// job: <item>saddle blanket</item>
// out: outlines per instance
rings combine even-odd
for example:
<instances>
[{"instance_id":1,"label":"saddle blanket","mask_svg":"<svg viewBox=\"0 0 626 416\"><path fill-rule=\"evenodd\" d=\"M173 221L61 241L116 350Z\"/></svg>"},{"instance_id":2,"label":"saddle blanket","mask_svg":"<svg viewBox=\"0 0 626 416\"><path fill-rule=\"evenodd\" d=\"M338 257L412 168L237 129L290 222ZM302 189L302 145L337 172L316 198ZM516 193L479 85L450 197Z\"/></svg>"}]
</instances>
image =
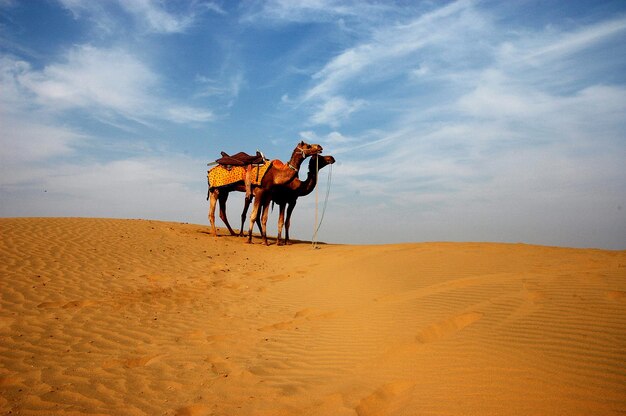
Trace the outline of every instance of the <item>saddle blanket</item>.
<instances>
[{"instance_id":1,"label":"saddle blanket","mask_svg":"<svg viewBox=\"0 0 626 416\"><path fill-rule=\"evenodd\" d=\"M207 177L210 189L211 189L234 184L238 182L245 182L246 174L246 168L239 166L233 166L229 168L219 165L214 167L207 172ZM261 165L250 165L250 177L252 185L260 185L260 182L272 163L268 161Z\"/></svg>"}]
</instances>

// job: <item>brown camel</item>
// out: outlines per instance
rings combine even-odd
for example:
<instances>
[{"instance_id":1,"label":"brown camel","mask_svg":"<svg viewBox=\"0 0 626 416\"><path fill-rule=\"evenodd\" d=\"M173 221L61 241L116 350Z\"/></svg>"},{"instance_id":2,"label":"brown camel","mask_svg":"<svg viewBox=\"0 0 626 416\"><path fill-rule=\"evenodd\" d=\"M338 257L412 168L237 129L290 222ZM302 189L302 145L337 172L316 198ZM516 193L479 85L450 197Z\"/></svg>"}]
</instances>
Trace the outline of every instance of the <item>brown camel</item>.
<instances>
[{"instance_id":1,"label":"brown camel","mask_svg":"<svg viewBox=\"0 0 626 416\"><path fill-rule=\"evenodd\" d=\"M246 192L245 182L247 171L251 171L251 164L257 165L268 161L258 150L256 156L251 156L241 152L235 155L230 156L222 151L222 158L217 160L220 165L213 168L208 172L209 179L213 174L213 179L210 180L207 198L210 202L209 211L208 215L212 230L213 235L217 237L217 231L215 225L215 208L218 201L220 209L219 216L227 227L231 235L236 235L229 223L226 214L226 203L229 193L233 191ZM241 218L241 226L239 234L242 237L245 218L245 212ZM246 197L246 207L250 204L251 195ZM231 165L227 168L223 165Z\"/></svg>"},{"instance_id":2,"label":"brown camel","mask_svg":"<svg viewBox=\"0 0 626 416\"><path fill-rule=\"evenodd\" d=\"M247 243L252 243L252 233L254 224L258 219L260 213L262 213L260 226L263 242L268 245L266 230L268 211L268 207L271 200L272 193L277 187L286 185L298 178L298 172L301 165L306 157L321 153L323 149L319 144L308 144L304 142L300 142L293 152L290 161L286 164L278 160L272 161L272 165L267 171L261 180L260 185L252 187L249 180L246 180L247 194L253 193L254 201L253 208L251 213L249 230Z\"/></svg>"},{"instance_id":3,"label":"brown camel","mask_svg":"<svg viewBox=\"0 0 626 416\"><path fill-rule=\"evenodd\" d=\"M305 181L301 181L297 178L285 186L277 187L272 194L272 201L279 205L279 213L278 228L277 245L289 244L289 229L291 216L297 202L298 197L309 195L314 189L318 180L318 171L328 165L336 162L333 156L329 156L313 155L309 162L309 167L307 177ZM281 244L281 236L283 225L285 228L285 240ZM287 207L287 216L285 221L285 207Z\"/></svg>"},{"instance_id":4,"label":"brown camel","mask_svg":"<svg viewBox=\"0 0 626 416\"><path fill-rule=\"evenodd\" d=\"M309 169L306 180L302 181L297 177L287 185L276 187L272 193L271 202L279 205L280 212L278 223L278 230L277 245L288 244L289 240L289 232L290 220L292 212L295 207L297 198L301 196L305 196L311 193L317 184L317 172L324 167L335 162L334 157L330 156L313 155L309 162ZM287 205L286 236L285 240L281 243L282 228L285 223L284 214ZM241 218L245 217L249 203L245 203ZM260 231L262 225L258 216L256 223Z\"/></svg>"},{"instance_id":5,"label":"brown camel","mask_svg":"<svg viewBox=\"0 0 626 416\"><path fill-rule=\"evenodd\" d=\"M210 204L209 209L209 219L213 235L217 237L217 232L215 224L215 212L216 204L219 200L219 217L227 227L231 235L237 235L230 225L226 215L226 204L229 193L233 191L246 192L245 181L245 175L242 175L241 181L221 187L209 188L209 195ZM245 219L245 212L241 219L241 226L239 236L243 236L243 230ZM246 207L249 206L251 197L245 200Z\"/></svg>"}]
</instances>

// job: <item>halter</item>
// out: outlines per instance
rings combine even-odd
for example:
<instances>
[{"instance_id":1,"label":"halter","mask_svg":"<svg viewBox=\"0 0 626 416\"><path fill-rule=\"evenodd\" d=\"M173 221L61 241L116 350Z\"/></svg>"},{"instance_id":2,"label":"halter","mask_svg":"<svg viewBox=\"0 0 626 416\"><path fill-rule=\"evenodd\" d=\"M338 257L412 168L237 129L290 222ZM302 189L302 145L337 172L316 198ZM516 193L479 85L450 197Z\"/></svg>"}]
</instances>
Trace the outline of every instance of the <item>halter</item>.
<instances>
[{"instance_id":1,"label":"halter","mask_svg":"<svg viewBox=\"0 0 626 416\"><path fill-rule=\"evenodd\" d=\"M301 155L305 160L308 155L307 156L305 149L304 149L299 146L297 146L295 150L299 150ZM288 167L297 172L298 170L297 168L290 164L292 163L289 162L287 163Z\"/></svg>"}]
</instances>

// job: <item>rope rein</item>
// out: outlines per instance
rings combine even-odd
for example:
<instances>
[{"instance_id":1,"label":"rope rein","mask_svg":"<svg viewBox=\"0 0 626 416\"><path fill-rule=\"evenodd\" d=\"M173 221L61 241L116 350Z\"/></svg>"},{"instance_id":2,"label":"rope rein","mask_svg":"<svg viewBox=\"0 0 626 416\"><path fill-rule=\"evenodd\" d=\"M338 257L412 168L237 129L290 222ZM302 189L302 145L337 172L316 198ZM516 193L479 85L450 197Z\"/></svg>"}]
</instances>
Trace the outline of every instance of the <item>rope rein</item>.
<instances>
[{"instance_id":1,"label":"rope rein","mask_svg":"<svg viewBox=\"0 0 626 416\"><path fill-rule=\"evenodd\" d=\"M323 221L325 213L330 192L332 176L332 164L330 164L327 185L326 193L322 211L321 217L318 224L318 199L319 187L316 186L315 205L315 212L314 231L312 241L312 247L315 249L321 248L318 245L317 235ZM316 177L319 183L319 158L316 158Z\"/></svg>"}]
</instances>

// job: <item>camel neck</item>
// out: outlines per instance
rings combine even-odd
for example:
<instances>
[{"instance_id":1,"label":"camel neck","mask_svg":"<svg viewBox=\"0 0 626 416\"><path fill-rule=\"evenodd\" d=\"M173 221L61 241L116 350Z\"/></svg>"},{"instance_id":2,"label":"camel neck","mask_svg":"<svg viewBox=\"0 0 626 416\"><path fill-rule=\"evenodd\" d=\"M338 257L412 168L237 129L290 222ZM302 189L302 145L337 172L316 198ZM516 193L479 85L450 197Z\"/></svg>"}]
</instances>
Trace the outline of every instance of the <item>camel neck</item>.
<instances>
[{"instance_id":1,"label":"camel neck","mask_svg":"<svg viewBox=\"0 0 626 416\"><path fill-rule=\"evenodd\" d=\"M299 186L297 191L299 196L305 196L311 193L314 189L317 183L318 175L318 169L321 169L321 167L316 166L315 158L314 156L309 164L309 168L308 172L307 177Z\"/></svg>"},{"instance_id":2,"label":"camel neck","mask_svg":"<svg viewBox=\"0 0 626 416\"><path fill-rule=\"evenodd\" d=\"M298 173L301 165L304 159L304 156L300 150L296 149L292 154L291 158L287 164L273 171L273 177L272 177L274 185L286 185L293 184L294 180L298 178Z\"/></svg>"},{"instance_id":3,"label":"camel neck","mask_svg":"<svg viewBox=\"0 0 626 416\"><path fill-rule=\"evenodd\" d=\"M300 149L296 149L292 154L292 155L288 163L289 167L296 172L300 170L299 169L301 165L305 158Z\"/></svg>"}]
</instances>

